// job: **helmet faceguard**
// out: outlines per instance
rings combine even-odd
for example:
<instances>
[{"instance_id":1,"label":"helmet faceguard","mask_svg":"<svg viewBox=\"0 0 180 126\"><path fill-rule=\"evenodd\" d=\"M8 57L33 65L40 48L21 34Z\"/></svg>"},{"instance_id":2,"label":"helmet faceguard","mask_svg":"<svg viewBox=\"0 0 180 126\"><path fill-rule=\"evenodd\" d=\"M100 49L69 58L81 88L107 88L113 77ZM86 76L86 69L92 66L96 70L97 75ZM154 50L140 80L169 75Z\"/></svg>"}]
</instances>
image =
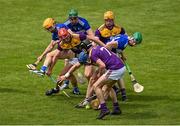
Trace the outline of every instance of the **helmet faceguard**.
<instances>
[{"instance_id":1,"label":"helmet faceguard","mask_svg":"<svg viewBox=\"0 0 180 126\"><path fill-rule=\"evenodd\" d=\"M130 46L133 46L141 43L142 41L142 34L139 32L135 32L133 35L128 37L128 42Z\"/></svg>"},{"instance_id":2,"label":"helmet faceguard","mask_svg":"<svg viewBox=\"0 0 180 126\"><path fill-rule=\"evenodd\" d=\"M79 63L83 64L87 64L88 62L88 60L89 56L87 52L83 51L79 54L78 59Z\"/></svg>"},{"instance_id":3,"label":"helmet faceguard","mask_svg":"<svg viewBox=\"0 0 180 126\"><path fill-rule=\"evenodd\" d=\"M71 9L69 12L69 19L72 25L73 24L74 25L78 23L78 11L74 9Z\"/></svg>"},{"instance_id":4,"label":"helmet faceguard","mask_svg":"<svg viewBox=\"0 0 180 126\"><path fill-rule=\"evenodd\" d=\"M58 36L62 39L64 39L68 37L69 35L69 31L68 33L67 29L63 28L60 28L58 31Z\"/></svg>"},{"instance_id":5,"label":"helmet faceguard","mask_svg":"<svg viewBox=\"0 0 180 126\"><path fill-rule=\"evenodd\" d=\"M133 36L129 36L128 39L128 44L131 46L135 46L136 44L136 42Z\"/></svg>"},{"instance_id":6,"label":"helmet faceguard","mask_svg":"<svg viewBox=\"0 0 180 126\"><path fill-rule=\"evenodd\" d=\"M71 38L71 34L67 31L68 30L64 28L60 28L58 31L58 35L60 39L64 42L70 42Z\"/></svg>"},{"instance_id":7,"label":"helmet faceguard","mask_svg":"<svg viewBox=\"0 0 180 126\"><path fill-rule=\"evenodd\" d=\"M104 17L105 25L108 29L112 29L114 25L114 15L112 11L108 11L104 13Z\"/></svg>"},{"instance_id":8,"label":"helmet faceguard","mask_svg":"<svg viewBox=\"0 0 180 126\"><path fill-rule=\"evenodd\" d=\"M134 40L135 39L136 44L140 44L142 41L142 34L140 32L135 32L133 35Z\"/></svg>"}]
</instances>

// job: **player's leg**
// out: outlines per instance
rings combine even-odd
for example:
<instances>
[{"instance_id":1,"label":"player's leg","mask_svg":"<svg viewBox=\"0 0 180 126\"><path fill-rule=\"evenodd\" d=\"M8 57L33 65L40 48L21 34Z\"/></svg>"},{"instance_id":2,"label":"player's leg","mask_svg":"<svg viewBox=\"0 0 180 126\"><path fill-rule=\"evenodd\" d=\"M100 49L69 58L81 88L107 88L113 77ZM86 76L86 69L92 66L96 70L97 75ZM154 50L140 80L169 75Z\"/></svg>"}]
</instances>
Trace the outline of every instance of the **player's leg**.
<instances>
[{"instance_id":1,"label":"player's leg","mask_svg":"<svg viewBox=\"0 0 180 126\"><path fill-rule=\"evenodd\" d=\"M102 75L93 85L94 90L100 103L100 107L101 111L98 117L96 118L98 119L102 119L102 118L110 113L109 109L107 108L103 93L102 88L104 84L105 82L106 84L107 78L107 77Z\"/></svg>"},{"instance_id":2,"label":"player's leg","mask_svg":"<svg viewBox=\"0 0 180 126\"><path fill-rule=\"evenodd\" d=\"M93 91L93 86L92 86L95 82L97 79L97 74L98 73L94 72L93 67L85 66L85 68L86 68L84 72L85 72L85 75L87 70L89 71L89 69L92 73L92 76L90 78L88 82L88 86L86 92L86 96L84 100L79 103L74 107L78 108L82 108L89 104L90 102L96 98L96 95L93 96L94 90ZM87 73L90 74L90 72ZM91 69L93 70L90 70Z\"/></svg>"},{"instance_id":3,"label":"player's leg","mask_svg":"<svg viewBox=\"0 0 180 126\"><path fill-rule=\"evenodd\" d=\"M65 80L63 85L61 86L65 88L69 88L69 85L70 81L69 80ZM65 59L64 62L64 66L65 66L69 63L69 59Z\"/></svg>"},{"instance_id":4,"label":"player's leg","mask_svg":"<svg viewBox=\"0 0 180 126\"><path fill-rule=\"evenodd\" d=\"M76 77L75 77L73 73L69 78L69 80L70 80L73 87L73 91L72 89L73 94L77 95L81 94L80 93L78 86Z\"/></svg>"},{"instance_id":5,"label":"player's leg","mask_svg":"<svg viewBox=\"0 0 180 126\"><path fill-rule=\"evenodd\" d=\"M114 85L111 83L109 84L108 85L109 89L112 89L110 90L110 94L113 104L113 108L114 108L112 112L111 113L111 114L116 115L121 114L121 109L120 111L119 105L117 101L117 96L114 90L115 89L110 88L110 86ZM123 68L116 70L112 70L111 74L108 76L109 81L110 80L121 80L124 74L126 69L125 68L124 66ZM115 85L115 81L114 82Z\"/></svg>"},{"instance_id":6,"label":"player's leg","mask_svg":"<svg viewBox=\"0 0 180 126\"><path fill-rule=\"evenodd\" d=\"M86 93L86 97L87 99L91 96L93 95L93 86L92 86L94 82L95 84L95 82L97 79L97 74L94 70L92 65L85 65L85 69L84 74L88 80L88 85Z\"/></svg>"},{"instance_id":7,"label":"player's leg","mask_svg":"<svg viewBox=\"0 0 180 126\"><path fill-rule=\"evenodd\" d=\"M90 99L88 98L92 96L94 92L93 87L93 82L94 84L93 80L89 79L91 80L89 81L86 93L86 99ZM88 102L90 102L89 100Z\"/></svg>"},{"instance_id":8,"label":"player's leg","mask_svg":"<svg viewBox=\"0 0 180 126\"><path fill-rule=\"evenodd\" d=\"M102 89L104 96L105 100L107 100L109 96L108 86L106 85L105 84L102 88Z\"/></svg>"},{"instance_id":9,"label":"player's leg","mask_svg":"<svg viewBox=\"0 0 180 126\"><path fill-rule=\"evenodd\" d=\"M80 70L79 68L77 71L77 77L76 75L78 83L83 84L86 82L86 79Z\"/></svg>"},{"instance_id":10,"label":"player's leg","mask_svg":"<svg viewBox=\"0 0 180 126\"><path fill-rule=\"evenodd\" d=\"M91 77L93 76L93 66L92 65L85 65L84 67L86 68L84 69L84 75L87 79L88 80L88 87L87 87L86 97L83 102L85 102L85 103L82 103L83 104L83 107L85 105L88 104L89 101L87 100L93 94L93 87L91 85L89 85L89 81ZM81 104L81 103L80 104Z\"/></svg>"},{"instance_id":11,"label":"player's leg","mask_svg":"<svg viewBox=\"0 0 180 126\"><path fill-rule=\"evenodd\" d=\"M88 80L89 81L93 74L93 66L91 65L85 65L84 75Z\"/></svg>"},{"instance_id":12,"label":"player's leg","mask_svg":"<svg viewBox=\"0 0 180 126\"><path fill-rule=\"evenodd\" d=\"M57 50L54 50L46 55L46 57L43 65L40 70L40 71L45 73L46 72L47 68L51 63L54 56L58 57L56 56L60 55L60 51L56 49ZM56 57L56 59L57 59L57 58Z\"/></svg>"},{"instance_id":13,"label":"player's leg","mask_svg":"<svg viewBox=\"0 0 180 126\"><path fill-rule=\"evenodd\" d=\"M127 99L126 93L125 84L123 78L122 78L117 81L119 82L117 82L120 88L121 95L122 99L122 101L126 101Z\"/></svg>"},{"instance_id":14,"label":"player's leg","mask_svg":"<svg viewBox=\"0 0 180 126\"><path fill-rule=\"evenodd\" d=\"M78 60L77 58L71 58L70 60L69 58L69 63L67 64L66 65L64 68L60 73L58 77L59 80L59 77L67 73L70 68L79 61ZM73 92L72 90L73 94L79 95L80 93L77 83L77 81L73 73L72 73L68 79L66 80L70 80L73 87ZM65 88L64 84L62 87Z\"/></svg>"},{"instance_id":15,"label":"player's leg","mask_svg":"<svg viewBox=\"0 0 180 126\"><path fill-rule=\"evenodd\" d=\"M113 111L110 113L113 115L117 115L121 114L121 112L117 98L117 97L116 93L112 87L117 81L113 80L109 79L111 80L107 80L105 85L103 86L103 90L105 99L106 101L109 95L112 100L113 106Z\"/></svg>"},{"instance_id":16,"label":"player's leg","mask_svg":"<svg viewBox=\"0 0 180 126\"><path fill-rule=\"evenodd\" d=\"M109 93L112 100L113 106L113 111L110 113L113 115L117 115L121 114L121 112L117 98L117 96L113 88L111 88L110 91L110 93Z\"/></svg>"},{"instance_id":17,"label":"player's leg","mask_svg":"<svg viewBox=\"0 0 180 126\"><path fill-rule=\"evenodd\" d=\"M78 86L76 77L75 77L73 73L70 78L71 83L73 87L73 92L72 90L73 94L79 95L80 93ZM72 66L78 62L78 59L76 58L73 58L69 59L69 64L73 65Z\"/></svg>"},{"instance_id":18,"label":"player's leg","mask_svg":"<svg viewBox=\"0 0 180 126\"><path fill-rule=\"evenodd\" d=\"M56 49L56 51L52 58L51 63L50 62L47 74L50 75L52 71L52 70L54 67L54 66L56 63L58 59L63 59L70 58L74 57L74 53L70 50L62 50Z\"/></svg>"},{"instance_id":19,"label":"player's leg","mask_svg":"<svg viewBox=\"0 0 180 126\"><path fill-rule=\"evenodd\" d=\"M69 59L71 59L76 55L70 50L63 50L61 54L62 55L57 58L61 59L59 58L64 59L64 66L68 65L69 63ZM69 80L65 80L63 86L62 84L62 88L68 88L70 81ZM55 61L57 61L56 59ZM54 60L53 59L53 61L54 61ZM53 66L53 63L52 64Z\"/></svg>"},{"instance_id":20,"label":"player's leg","mask_svg":"<svg viewBox=\"0 0 180 126\"><path fill-rule=\"evenodd\" d=\"M50 95L58 93L59 91L64 89L64 86L63 88L62 83L57 83L56 87L51 89L52 90L48 90L46 93L47 96L51 96ZM60 76L64 75L72 66L73 65L69 64L65 66L61 72L60 70L60 74L58 76L57 81L58 81Z\"/></svg>"},{"instance_id":21,"label":"player's leg","mask_svg":"<svg viewBox=\"0 0 180 126\"><path fill-rule=\"evenodd\" d=\"M85 65L85 69L84 74L85 76L88 80L88 85L86 93L86 97L84 101L85 102L84 105L89 104L87 103L91 102L89 101L94 99L89 99L93 94L94 93L93 88L92 84L93 86L93 82L94 84L97 79L97 73L95 73L92 65Z\"/></svg>"},{"instance_id":22,"label":"player's leg","mask_svg":"<svg viewBox=\"0 0 180 126\"><path fill-rule=\"evenodd\" d=\"M41 76L44 76L45 74L45 73L52 62L54 58L55 59L57 60L59 58L55 58L57 57L61 54L61 50L60 52L57 48L56 50L52 50L54 51L48 53L46 56L45 60L42 67L41 68L39 72L38 70L32 71L35 73ZM56 62L55 60L54 62Z\"/></svg>"}]
</instances>

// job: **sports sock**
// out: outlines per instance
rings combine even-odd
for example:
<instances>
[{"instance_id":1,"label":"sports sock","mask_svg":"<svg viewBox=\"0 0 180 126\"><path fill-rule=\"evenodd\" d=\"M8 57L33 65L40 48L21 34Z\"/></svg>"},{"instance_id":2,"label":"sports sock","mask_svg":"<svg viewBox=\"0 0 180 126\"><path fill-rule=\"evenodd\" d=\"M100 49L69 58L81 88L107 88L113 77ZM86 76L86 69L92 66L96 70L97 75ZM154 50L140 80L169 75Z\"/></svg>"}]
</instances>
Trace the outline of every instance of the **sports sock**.
<instances>
[{"instance_id":1,"label":"sports sock","mask_svg":"<svg viewBox=\"0 0 180 126\"><path fill-rule=\"evenodd\" d=\"M64 84L69 85L69 80L66 80L65 79Z\"/></svg>"},{"instance_id":2,"label":"sports sock","mask_svg":"<svg viewBox=\"0 0 180 126\"><path fill-rule=\"evenodd\" d=\"M114 103L113 104L114 110L119 110L119 106L118 102Z\"/></svg>"},{"instance_id":3,"label":"sports sock","mask_svg":"<svg viewBox=\"0 0 180 126\"><path fill-rule=\"evenodd\" d=\"M47 66L42 66L40 71L45 72L47 68Z\"/></svg>"},{"instance_id":4,"label":"sports sock","mask_svg":"<svg viewBox=\"0 0 180 126\"><path fill-rule=\"evenodd\" d=\"M126 90L127 89L123 88L119 91L121 91L122 98L124 96L126 96Z\"/></svg>"},{"instance_id":5,"label":"sports sock","mask_svg":"<svg viewBox=\"0 0 180 126\"><path fill-rule=\"evenodd\" d=\"M107 103L103 103L100 105L100 109L103 111L107 111L108 110L106 104Z\"/></svg>"},{"instance_id":6,"label":"sports sock","mask_svg":"<svg viewBox=\"0 0 180 126\"><path fill-rule=\"evenodd\" d=\"M79 88L77 87L75 87L74 86L73 91L78 92L79 92Z\"/></svg>"},{"instance_id":7,"label":"sports sock","mask_svg":"<svg viewBox=\"0 0 180 126\"><path fill-rule=\"evenodd\" d=\"M113 85L115 86L112 87L116 93L118 90L117 86Z\"/></svg>"}]
</instances>

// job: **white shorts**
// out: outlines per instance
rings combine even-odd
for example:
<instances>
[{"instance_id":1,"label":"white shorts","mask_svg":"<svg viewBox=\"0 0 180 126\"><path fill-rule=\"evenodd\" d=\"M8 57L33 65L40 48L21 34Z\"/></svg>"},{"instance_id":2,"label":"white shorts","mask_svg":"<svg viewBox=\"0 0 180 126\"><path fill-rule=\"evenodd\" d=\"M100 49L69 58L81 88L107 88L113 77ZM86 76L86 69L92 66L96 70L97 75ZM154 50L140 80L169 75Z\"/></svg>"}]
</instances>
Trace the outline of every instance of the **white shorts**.
<instances>
[{"instance_id":1,"label":"white shorts","mask_svg":"<svg viewBox=\"0 0 180 126\"><path fill-rule=\"evenodd\" d=\"M121 79L124 74L126 70L125 66L120 69L116 70L107 70L105 74L102 75L104 76L108 79L114 80L118 80Z\"/></svg>"},{"instance_id":2,"label":"white shorts","mask_svg":"<svg viewBox=\"0 0 180 126\"><path fill-rule=\"evenodd\" d=\"M73 65L77 63L78 62L78 58L72 58L68 60L69 64Z\"/></svg>"}]
</instances>

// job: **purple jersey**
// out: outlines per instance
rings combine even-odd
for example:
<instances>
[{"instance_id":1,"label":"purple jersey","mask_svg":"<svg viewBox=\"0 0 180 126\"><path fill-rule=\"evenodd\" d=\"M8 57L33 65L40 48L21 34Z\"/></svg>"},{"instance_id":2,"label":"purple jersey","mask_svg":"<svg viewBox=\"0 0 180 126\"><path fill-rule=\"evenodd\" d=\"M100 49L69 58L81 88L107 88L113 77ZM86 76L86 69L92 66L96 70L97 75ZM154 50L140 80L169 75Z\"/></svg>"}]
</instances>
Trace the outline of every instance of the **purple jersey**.
<instances>
[{"instance_id":1,"label":"purple jersey","mask_svg":"<svg viewBox=\"0 0 180 126\"><path fill-rule=\"evenodd\" d=\"M99 59L106 65L106 69L115 70L119 69L123 67L124 67L124 65L120 58L114 53L110 51L104 47L98 46L97 46L93 48L91 52L90 59L93 61L91 62L95 62Z\"/></svg>"}]
</instances>

